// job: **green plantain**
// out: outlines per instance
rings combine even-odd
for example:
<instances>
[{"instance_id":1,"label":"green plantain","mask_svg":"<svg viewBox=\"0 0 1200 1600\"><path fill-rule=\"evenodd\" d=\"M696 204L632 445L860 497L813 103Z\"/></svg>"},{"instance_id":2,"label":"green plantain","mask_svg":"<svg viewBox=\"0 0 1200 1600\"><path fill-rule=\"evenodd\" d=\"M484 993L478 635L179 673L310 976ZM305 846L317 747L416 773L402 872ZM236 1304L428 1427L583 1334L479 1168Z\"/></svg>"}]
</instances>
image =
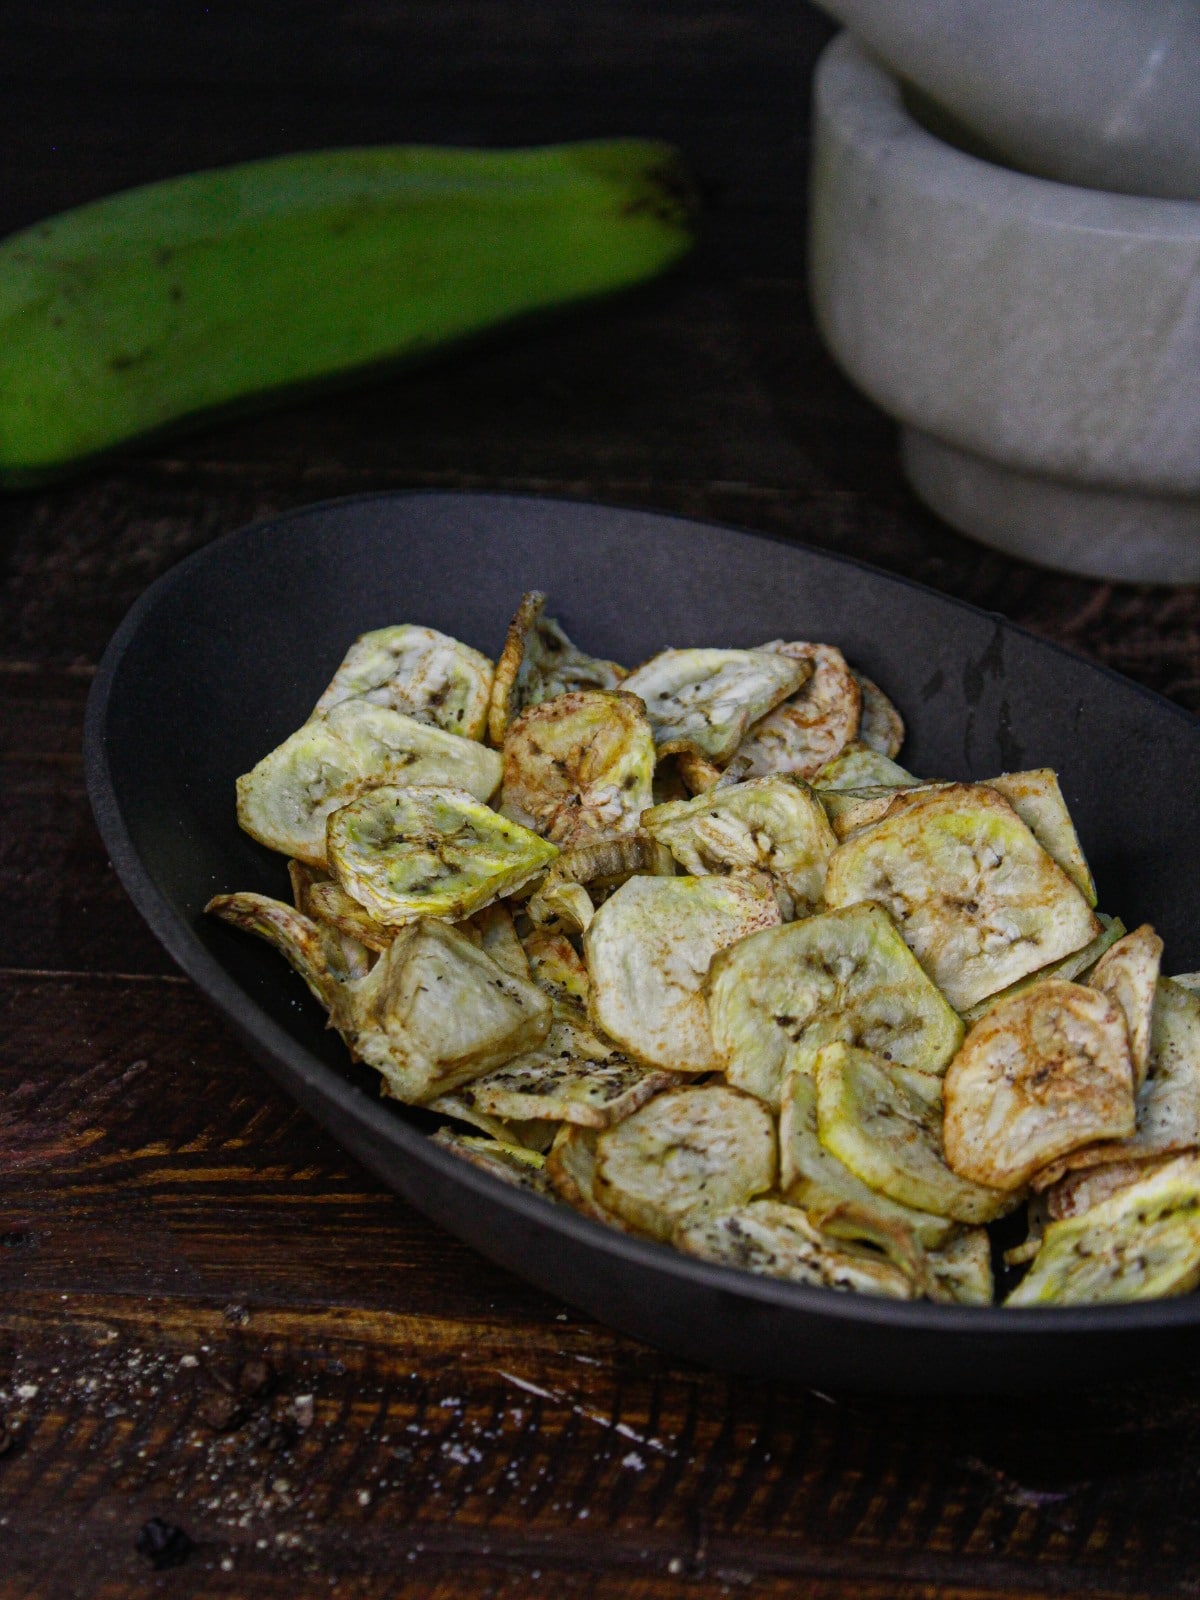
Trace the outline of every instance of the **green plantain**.
<instances>
[{"instance_id":1,"label":"green plantain","mask_svg":"<svg viewBox=\"0 0 1200 1600\"><path fill-rule=\"evenodd\" d=\"M0 242L0 485L36 482L148 432L218 409L247 405L437 348L512 318L631 285L664 269L686 252L693 239L694 205L689 181L673 148L653 141L609 140L536 149L487 151L413 146L319 151L203 172L130 190L45 220Z\"/></svg>"}]
</instances>

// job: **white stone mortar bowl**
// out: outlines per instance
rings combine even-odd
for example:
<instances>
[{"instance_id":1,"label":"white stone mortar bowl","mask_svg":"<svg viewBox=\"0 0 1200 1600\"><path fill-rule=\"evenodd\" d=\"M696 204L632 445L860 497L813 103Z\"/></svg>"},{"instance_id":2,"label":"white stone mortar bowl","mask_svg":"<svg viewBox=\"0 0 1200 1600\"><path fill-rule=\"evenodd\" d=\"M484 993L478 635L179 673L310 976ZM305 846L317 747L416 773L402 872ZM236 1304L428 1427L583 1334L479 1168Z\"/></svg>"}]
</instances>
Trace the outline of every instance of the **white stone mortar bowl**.
<instances>
[{"instance_id":1,"label":"white stone mortar bowl","mask_svg":"<svg viewBox=\"0 0 1200 1600\"><path fill-rule=\"evenodd\" d=\"M1053 568L1109 579L1174 583L1200 581L1200 202L1120 195L1048 181L979 159L931 134L906 108L900 85L847 33L830 43L818 64L815 85L809 277L817 324L839 364L868 395L901 423L901 459L914 490L947 522L993 546Z\"/></svg>"}]
</instances>

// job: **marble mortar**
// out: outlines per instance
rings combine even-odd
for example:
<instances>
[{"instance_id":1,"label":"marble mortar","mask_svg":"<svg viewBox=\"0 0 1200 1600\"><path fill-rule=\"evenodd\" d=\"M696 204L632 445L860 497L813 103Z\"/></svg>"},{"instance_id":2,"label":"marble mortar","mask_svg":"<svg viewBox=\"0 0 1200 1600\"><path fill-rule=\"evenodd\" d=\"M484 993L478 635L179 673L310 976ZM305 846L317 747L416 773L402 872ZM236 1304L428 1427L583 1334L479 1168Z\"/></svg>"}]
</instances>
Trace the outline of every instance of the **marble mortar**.
<instances>
[{"instance_id":1,"label":"marble mortar","mask_svg":"<svg viewBox=\"0 0 1200 1600\"><path fill-rule=\"evenodd\" d=\"M1200 202L1120 195L1048 181L981 160L932 135L906 108L899 84L847 33L826 47L815 78L809 286L819 327L840 365L867 394L900 422L903 465L917 493L951 524L995 547L1058 569L1124 581L1200 582Z\"/></svg>"}]
</instances>

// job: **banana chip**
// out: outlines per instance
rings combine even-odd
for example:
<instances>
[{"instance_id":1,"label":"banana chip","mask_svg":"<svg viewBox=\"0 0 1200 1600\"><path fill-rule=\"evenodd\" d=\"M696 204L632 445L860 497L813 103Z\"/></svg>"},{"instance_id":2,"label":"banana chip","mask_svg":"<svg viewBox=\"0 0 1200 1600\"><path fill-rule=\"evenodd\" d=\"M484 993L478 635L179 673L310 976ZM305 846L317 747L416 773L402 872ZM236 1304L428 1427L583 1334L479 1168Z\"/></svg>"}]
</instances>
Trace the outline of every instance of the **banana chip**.
<instances>
[{"instance_id":1,"label":"banana chip","mask_svg":"<svg viewBox=\"0 0 1200 1600\"><path fill-rule=\"evenodd\" d=\"M688 1254L766 1276L843 1291L853 1291L898 1299L913 1299L917 1291L909 1275L870 1250L836 1242L826 1236L797 1207L769 1199L760 1199L713 1216L704 1211L685 1216L675 1230L673 1243Z\"/></svg>"},{"instance_id":2,"label":"banana chip","mask_svg":"<svg viewBox=\"0 0 1200 1600\"><path fill-rule=\"evenodd\" d=\"M1186 1293L1200 1283L1200 1157L1193 1154L1177 1158L1076 1216L1048 1224L1043 1244L1029 1271L1005 1303L1011 1306L1069 1305L1154 1299Z\"/></svg>"},{"instance_id":3,"label":"banana chip","mask_svg":"<svg viewBox=\"0 0 1200 1600\"><path fill-rule=\"evenodd\" d=\"M820 1142L869 1186L904 1205L971 1224L985 1224L1013 1208L1014 1196L963 1177L949 1167L943 1153L938 1079L897 1068L872 1053L835 1042L822 1048L815 1061Z\"/></svg>"},{"instance_id":4,"label":"banana chip","mask_svg":"<svg viewBox=\"0 0 1200 1600\"><path fill-rule=\"evenodd\" d=\"M819 769L811 780L813 787L821 792L824 800L826 791L834 792L915 787L920 786L920 781L889 757L864 742L856 740L847 745L841 753Z\"/></svg>"},{"instance_id":5,"label":"banana chip","mask_svg":"<svg viewBox=\"0 0 1200 1600\"><path fill-rule=\"evenodd\" d=\"M695 876L761 869L771 877L784 919L807 915L821 906L825 872L837 843L819 801L808 786L787 776L774 776L717 788L688 801L656 807L643 813L642 825L646 832L666 847L687 873Z\"/></svg>"},{"instance_id":6,"label":"banana chip","mask_svg":"<svg viewBox=\"0 0 1200 1600\"><path fill-rule=\"evenodd\" d=\"M1039 1196L1044 1203L1048 1219L1058 1221L1079 1216L1132 1183L1140 1181L1163 1165L1176 1159L1173 1154L1144 1160L1119 1160L1068 1173Z\"/></svg>"},{"instance_id":7,"label":"banana chip","mask_svg":"<svg viewBox=\"0 0 1200 1600\"><path fill-rule=\"evenodd\" d=\"M800 642L771 641L761 649L809 666L812 674L795 693L751 728L736 754L749 762L747 776L762 776L786 771L808 780L859 736L863 692L840 651L833 646Z\"/></svg>"},{"instance_id":8,"label":"banana chip","mask_svg":"<svg viewBox=\"0 0 1200 1600\"><path fill-rule=\"evenodd\" d=\"M599 1203L651 1237L669 1241L676 1224L688 1213L699 1209L720 1210L739 1205L773 1186L776 1173L776 1147L774 1121L759 1101L719 1084L671 1089L597 1137L595 1194Z\"/></svg>"},{"instance_id":9,"label":"banana chip","mask_svg":"<svg viewBox=\"0 0 1200 1600\"><path fill-rule=\"evenodd\" d=\"M977 785L953 785L913 800L913 804L854 835L838 848L831 861L824 894L828 905L835 908L866 900L877 901L889 911L920 963L956 1009L962 1011L1027 974L1081 948L1099 934L1100 926L1084 897L995 790Z\"/></svg>"},{"instance_id":10,"label":"banana chip","mask_svg":"<svg viewBox=\"0 0 1200 1600\"><path fill-rule=\"evenodd\" d=\"M251 891L215 896L206 905L204 911L261 938L276 947L302 977L315 997L330 1011L337 1003L341 986L367 976L370 967L366 949L341 938L286 903Z\"/></svg>"},{"instance_id":11,"label":"banana chip","mask_svg":"<svg viewBox=\"0 0 1200 1600\"><path fill-rule=\"evenodd\" d=\"M363 634L353 643L312 714L319 718L348 699L363 699L473 740L481 740L486 729L493 674L492 662L478 651L432 628L401 624Z\"/></svg>"},{"instance_id":12,"label":"banana chip","mask_svg":"<svg viewBox=\"0 0 1200 1600\"><path fill-rule=\"evenodd\" d=\"M471 919L471 924L480 937L480 947L500 966L511 975L529 982L533 976L528 955L517 934L512 914L506 905L493 903L476 912Z\"/></svg>"},{"instance_id":13,"label":"banana chip","mask_svg":"<svg viewBox=\"0 0 1200 1600\"><path fill-rule=\"evenodd\" d=\"M714 954L759 930L779 923L780 913L768 879L760 875L732 875L725 877L632 877L598 911L584 935L584 951L590 975L590 1008L593 1024L644 1064L697 1073L718 1067L702 986Z\"/></svg>"},{"instance_id":14,"label":"banana chip","mask_svg":"<svg viewBox=\"0 0 1200 1600\"><path fill-rule=\"evenodd\" d=\"M394 928L421 917L465 918L496 899L514 892L547 867L557 854L556 848L526 828L505 819L461 789L426 784L412 787L380 786L331 814L327 826L327 859L341 886L379 923Z\"/></svg>"},{"instance_id":15,"label":"banana chip","mask_svg":"<svg viewBox=\"0 0 1200 1600\"><path fill-rule=\"evenodd\" d=\"M544 1043L474 1082L460 1093L484 1114L502 1119L540 1119L604 1128L621 1121L676 1081L670 1073L642 1067L596 1036L572 1006L559 1006Z\"/></svg>"},{"instance_id":16,"label":"banana chip","mask_svg":"<svg viewBox=\"0 0 1200 1600\"><path fill-rule=\"evenodd\" d=\"M573 1003L586 1010L590 991L590 982L587 968L567 936L559 930L536 926L523 940L523 945L535 982L554 999L564 1003Z\"/></svg>"},{"instance_id":17,"label":"banana chip","mask_svg":"<svg viewBox=\"0 0 1200 1600\"><path fill-rule=\"evenodd\" d=\"M589 925L597 902L634 875L672 876L676 870L670 852L644 830L590 838L562 851L529 903L529 914L537 924L560 918L573 931L583 932Z\"/></svg>"},{"instance_id":18,"label":"banana chip","mask_svg":"<svg viewBox=\"0 0 1200 1600\"><path fill-rule=\"evenodd\" d=\"M557 1197L584 1215L625 1232L636 1231L620 1217L604 1208L595 1197L596 1153L598 1129L563 1123L546 1158L546 1173Z\"/></svg>"},{"instance_id":19,"label":"banana chip","mask_svg":"<svg viewBox=\"0 0 1200 1600\"><path fill-rule=\"evenodd\" d=\"M444 1126L432 1135L433 1142L508 1184L549 1198L553 1198L553 1191L546 1175L544 1158L536 1152L517 1144L507 1144L492 1138L481 1138L460 1134Z\"/></svg>"},{"instance_id":20,"label":"banana chip","mask_svg":"<svg viewBox=\"0 0 1200 1600\"><path fill-rule=\"evenodd\" d=\"M678 649L661 652L629 675L623 687L643 700L656 743L663 751L690 748L720 767L733 756L747 729L809 679L812 665L769 650Z\"/></svg>"},{"instance_id":21,"label":"banana chip","mask_svg":"<svg viewBox=\"0 0 1200 1600\"><path fill-rule=\"evenodd\" d=\"M994 1283L989 1235L983 1228L970 1228L939 1249L928 1253L927 1261L938 1290L937 1298L960 1304L991 1305L994 1297Z\"/></svg>"},{"instance_id":22,"label":"banana chip","mask_svg":"<svg viewBox=\"0 0 1200 1600\"><path fill-rule=\"evenodd\" d=\"M1113 944L1097 963L1087 980L1088 985L1113 999L1124 1015L1128 1029L1136 1089L1145 1081L1149 1060L1154 1001L1164 943L1147 923Z\"/></svg>"},{"instance_id":23,"label":"banana chip","mask_svg":"<svg viewBox=\"0 0 1200 1600\"><path fill-rule=\"evenodd\" d=\"M998 1190L1021 1189L1043 1166L1096 1139L1118 1139L1134 1131L1133 1071L1125 1022L1117 1003L1093 989L1055 978L1036 985L1009 1001L995 1005L971 1031L946 1073L944 1138L947 1160L957 1173Z\"/></svg>"},{"instance_id":24,"label":"banana chip","mask_svg":"<svg viewBox=\"0 0 1200 1600\"><path fill-rule=\"evenodd\" d=\"M495 671L488 722L488 735L496 746L501 745L509 726L522 711L565 693L582 689L616 689L627 674L624 668L613 662L596 659L577 649L557 621L544 615L545 594L535 590L525 593L508 631L504 649Z\"/></svg>"},{"instance_id":25,"label":"banana chip","mask_svg":"<svg viewBox=\"0 0 1200 1600\"><path fill-rule=\"evenodd\" d=\"M480 744L359 698L337 704L326 717L309 722L237 780L238 823L260 843L317 866L326 865L326 821L329 814L372 787L387 784L446 784L461 787L482 802L488 799L501 779L500 757Z\"/></svg>"},{"instance_id":26,"label":"banana chip","mask_svg":"<svg viewBox=\"0 0 1200 1600\"><path fill-rule=\"evenodd\" d=\"M1033 985L1051 978L1086 982L1088 973L1108 949L1124 936L1127 930L1120 919L1096 913L1102 931L1090 943L1062 959L1025 976L1006 988L963 1010L960 1014L968 1026L976 1022L995 1005L1025 991Z\"/></svg>"},{"instance_id":27,"label":"banana chip","mask_svg":"<svg viewBox=\"0 0 1200 1600\"><path fill-rule=\"evenodd\" d=\"M500 810L506 816L565 847L586 842L589 838L637 830L641 812L651 805L655 757L653 737L641 701L622 691L575 691L530 708L519 716L505 735Z\"/></svg>"},{"instance_id":28,"label":"banana chip","mask_svg":"<svg viewBox=\"0 0 1200 1600\"><path fill-rule=\"evenodd\" d=\"M1054 861L1058 863L1081 891L1090 906L1095 907L1097 902L1096 887L1081 847L1055 773L1050 768L1003 774L986 782L1006 799Z\"/></svg>"},{"instance_id":29,"label":"banana chip","mask_svg":"<svg viewBox=\"0 0 1200 1600\"><path fill-rule=\"evenodd\" d=\"M861 673L854 672L862 697L861 713L858 737L866 745L887 758L894 758L902 747L905 736L905 726L898 710L878 685Z\"/></svg>"},{"instance_id":30,"label":"banana chip","mask_svg":"<svg viewBox=\"0 0 1200 1600\"><path fill-rule=\"evenodd\" d=\"M505 1144L516 1145L543 1155L549 1151L560 1127L559 1123L548 1120L502 1119L488 1116L473 1105L470 1099L470 1084L463 1088L439 1096L428 1104L429 1110L475 1127L488 1136Z\"/></svg>"},{"instance_id":31,"label":"banana chip","mask_svg":"<svg viewBox=\"0 0 1200 1600\"><path fill-rule=\"evenodd\" d=\"M306 896L309 914L326 925L354 938L369 949L378 952L386 950L394 939L397 928L385 926L379 922L335 880L323 879L311 883Z\"/></svg>"},{"instance_id":32,"label":"banana chip","mask_svg":"<svg viewBox=\"0 0 1200 1600\"><path fill-rule=\"evenodd\" d=\"M546 1038L552 1020L550 1001L538 986L507 973L463 933L445 922L424 919L403 928L366 977L339 991L332 1018L354 1053L384 1076L386 1093L409 1103L424 1104L535 1048Z\"/></svg>"},{"instance_id":33,"label":"banana chip","mask_svg":"<svg viewBox=\"0 0 1200 1600\"><path fill-rule=\"evenodd\" d=\"M778 1107L785 1065L811 1071L817 1052L829 1042L842 1041L870 1049L890 1060L933 1073L942 1071L960 1045L963 1024L915 960L886 913L876 905L860 905L791 923L757 934L719 955L713 962L706 987L714 1048L730 1082Z\"/></svg>"}]
</instances>

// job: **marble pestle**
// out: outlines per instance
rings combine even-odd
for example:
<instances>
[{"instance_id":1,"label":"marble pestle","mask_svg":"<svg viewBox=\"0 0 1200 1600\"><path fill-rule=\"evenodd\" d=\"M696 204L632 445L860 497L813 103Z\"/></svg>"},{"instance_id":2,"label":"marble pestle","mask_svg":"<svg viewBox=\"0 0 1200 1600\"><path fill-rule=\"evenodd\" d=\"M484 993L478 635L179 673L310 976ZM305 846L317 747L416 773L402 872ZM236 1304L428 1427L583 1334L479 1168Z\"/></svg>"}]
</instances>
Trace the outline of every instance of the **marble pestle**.
<instances>
[{"instance_id":1,"label":"marble pestle","mask_svg":"<svg viewBox=\"0 0 1200 1600\"><path fill-rule=\"evenodd\" d=\"M934 130L954 139L954 123L966 132L958 142L1027 173L1074 185L1157 198L1200 200L1200 0L866 0L817 0L824 10L855 34L883 64L933 104L918 113ZM937 107L949 117L938 127Z\"/></svg>"}]
</instances>

